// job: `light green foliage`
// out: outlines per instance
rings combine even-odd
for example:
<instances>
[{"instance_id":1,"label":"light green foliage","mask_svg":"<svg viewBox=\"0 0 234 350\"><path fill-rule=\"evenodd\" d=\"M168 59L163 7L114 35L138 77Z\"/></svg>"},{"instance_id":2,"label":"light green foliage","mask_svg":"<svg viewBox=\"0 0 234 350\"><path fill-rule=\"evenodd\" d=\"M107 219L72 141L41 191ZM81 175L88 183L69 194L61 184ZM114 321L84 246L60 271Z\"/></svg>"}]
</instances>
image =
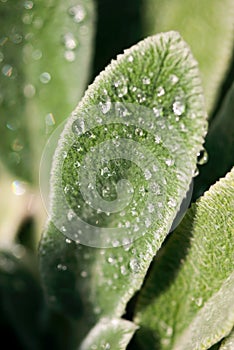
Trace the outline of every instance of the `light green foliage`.
<instances>
[{"instance_id":1,"label":"light green foliage","mask_svg":"<svg viewBox=\"0 0 234 350\"><path fill-rule=\"evenodd\" d=\"M190 46L194 55L198 62L201 72L208 111L210 112L215 103L218 95L218 91L223 80L224 75L227 71L228 64L232 54L234 29L233 25L234 11L234 4L232 0L206 0L202 1L186 0L147 0L143 6L146 14L144 23L147 35L163 31L174 30L178 30Z\"/></svg>"},{"instance_id":2,"label":"light green foliage","mask_svg":"<svg viewBox=\"0 0 234 350\"><path fill-rule=\"evenodd\" d=\"M234 322L233 267L233 256L234 218L233 214L234 202L234 169L226 177L218 182L189 210L181 224L172 235L154 262L153 268L139 298L135 320L139 324L150 329L155 336L160 339L161 349L190 350L206 349L220 340L231 331Z\"/></svg>"},{"instance_id":3,"label":"light green foliage","mask_svg":"<svg viewBox=\"0 0 234 350\"><path fill-rule=\"evenodd\" d=\"M44 143L52 129L67 117L84 92L88 78L91 55L91 50L93 35L93 25L94 7L92 1L80 1L78 6L75 0L65 1L22 1L9 0L1 2L0 11L1 26L0 31L0 68L1 72L0 87L0 107L1 119L0 124L1 138L1 158L16 175L28 179L37 179L40 159Z\"/></svg>"},{"instance_id":4,"label":"light green foliage","mask_svg":"<svg viewBox=\"0 0 234 350\"><path fill-rule=\"evenodd\" d=\"M59 148L56 153L53 166L52 185L51 221L48 225L41 242L40 251L41 274L48 297L53 306L82 321L82 327L89 328L96 320L103 316L119 317L123 314L128 301L140 287L153 257L170 229L177 210L173 201L180 203L188 188L196 166L197 154L201 148L206 124L200 83L197 66L187 46L177 33L172 32L150 37L128 50L102 72L89 89L68 122L62 135ZM155 156L163 170L158 180L160 186L166 183L162 216L155 221L144 236L134 242L123 247L104 249L96 249L79 244L79 235L73 237L77 242L67 239L59 230L66 232L66 227L56 227L59 218L65 215L70 216L70 211L64 213L64 201L58 185L62 179L67 201L78 216L83 214L77 210L77 203L82 206L82 197L75 186L78 171L75 162L80 160L81 152L77 152L76 147L69 147L74 135L71 129L80 114L84 119L84 123L94 123L92 112L86 118L86 108L97 105L102 114L103 106L108 106L109 99L113 102L121 101L127 109L127 103L137 103L150 108L162 108L164 126L158 129L158 136L162 138L162 143L157 143L152 135L143 132L143 136L136 132L135 124L131 127L121 124L102 125L89 131L89 138L85 134L81 136L82 147L87 154L90 148L116 135L120 135L119 139L129 136L139 144L143 144ZM123 162L120 167L115 166L115 183L124 177L130 180L133 187L137 187L139 183L147 189L148 184L144 176L134 164ZM117 220L116 216L108 215L101 216L96 213L88 216L94 222L98 220L107 227L111 227ZM185 107L180 117L173 112L173 105L181 96ZM127 209L122 223L129 221L134 226L136 218ZM160 210L162 196L154 195L155 216ZM105 178L99 173L96 178L101 187L105 186ZM168 166L167 161L174 154L178 161L172 166ZM115 87L124 83L124 95ZM162 88L166 91L162 96L158 93ZM149 84L144 84L143 79L150 79ZM158 119L152 112L152 122ZM125 243L113 241L113 246ZM124 129L129 130L125 137ZM175 148L175 135L178 148ZM106 117L104 112L102 118Z\"/></svg>"},{"instance_id":5,"label":"light green foliage","mask_svg":"<svg viewBox=\"0 0 234 350\"><path fill-rule=\"evenodd\" d=\"M90 332L86 338L82 343L79 350L101 349L106 350L112 349L125 350L132 336L137 328L137 326L130 322L122 319L102 319Z\"/></svg>"}]
</instances>

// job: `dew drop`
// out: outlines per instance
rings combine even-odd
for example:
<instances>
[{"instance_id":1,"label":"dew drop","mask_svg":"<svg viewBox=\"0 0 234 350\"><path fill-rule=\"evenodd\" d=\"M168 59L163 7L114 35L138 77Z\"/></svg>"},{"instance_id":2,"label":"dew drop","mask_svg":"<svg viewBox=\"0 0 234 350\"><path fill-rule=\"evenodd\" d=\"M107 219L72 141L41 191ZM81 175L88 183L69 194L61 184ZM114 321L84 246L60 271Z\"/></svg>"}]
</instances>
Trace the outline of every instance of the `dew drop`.
<instances>
[{"instance_id":1,"label":"dew drop","mask_svg":"<svg viewBox=\"0 0 234 350\"><path fill-rule=\"evenodd\" d=\"M160 108L155 107L153 108L153 112L155 116L155 117L159 117L162 116L163 112L163 110L160 106Z\"/></svg>"},{"instance_id":2,"label":"dew drop","mask_svg":"<svg viewBox=\"0 0 234 350\"><path fill-rule=\"evenodd\" d=\"M127 80L124 78L122 78L120 79L115 82L114 83L115 90L119 98L121 98L127 94L128 92Z\"/></svg>"},{"instance_id":3,"label":"dew drop","mask_svg":"<svg viewBox=\"0 0 234 350\"><path fill-rule=\"evenodd\" d=\"M160 144L161 142L162 141L160 136L156 135L155 138L155 142L156 144Z\"/></svg>"},{"instance_id":4,"label":"dew drop","mask_svg":"<svg viewBox=\"0 0 234 350\"><path fill-rule=\"evenodd\" d=\"M73 210L71 209L70 209L67 214L67 217L68 221L72 221L72 220L75 216L75 214Z\"/></svg>"},{"instance_id":5,"label":"dew drop","mask_svg":"<svg viewBox=\"0 0 234 350\"><path fill-rule=\"evenodd\" d=\"M81 275L82 278L86 278L88 275L87 271L85 271L83 270L80 275Z\"/></svg>"},{"instance_id":6,"label":"dew drop","mask_svg":"<svg viewBox=\"0 0 234 350\"><path fill-rule=\"evenodd\" d=\"M110 350L111 348L110 344L108 343L106 343L102 345L102 349L105 350Z\"/></svg>"},{"instance_id":7,"label":"dew drop","mask_svg":"<svg viewBox=\"0 0 234 350\"><path fill-rule=\"evenodd\" d=\"M125 266L123 264L122 266L121 264L120 271L122 275L126 275L127 274L127 270Z\"/></svg>"},{"instance_id":8,"label":"dew drop","mask_svg":"<svg viewBox=\"0 0 234 350\"><path fill-rule=\"evenodd\" d=\"M0 63L3 62L4 58L4 54L0 51Z\"/></svg>"},{"instance_id":9,"label":"dew drop","mask_svg":"<svg viewBox=\"0 0 234 350\"><path fill-rule=\"evenodd\" d=\"M142 79L142 83L145 85L150 85L150 81L151 83L150 78L146 77L145 77Z\"/></svg>"},{"instance_id":10,"label":"dew drop","mask_svg":"<svg viewBox=\"0 0 234 350\"><path fill-rule=\"evenodd\" d=\"M166 163L167 166L173 166L174 164L174 160L172 159L166 159L165 163Z\"/></svg>"},{"instance_id":11,"label":"dew drop","mask_svg":"<svg viewBox=\"0 0 234 350\"><path fill-rule=\"evenodd\" d=\"M11 65L7 64L3 66L2 70L2 74L7 77L11 77L12 76L13 68Z\"/></svg>"},{"instance_id":12,"label":"dew drop","mask_svg":"<svg viewBox=\"0 0 234 350\"><path fill-rule=\"evenodd\" d=\"M196 168L194 172L193 177L195 177L199 175L199 170L196 166Z\"/></svg>"},{"instance_id":13,"label":"dew drop","mask_svg":"<svg viewBox=\"0 0 234 350\"><path fill-rule=\"evenodd\" d=\"M0 38L0 46L4 46L7 42L8 41L8 37L4 36L5 37Z\"/></svg>"},{"instance_id":14,"label":"dew drop","mask_svg":"<svg viewBox=\"0 0 234 350\"><path fill-rule=\"evenodd\" d=\"M23 144L18 140L20 139L15 139L12 144L12 149L13 151L18 152L22 150L23 148Z\"/></svg>"},{"instance_id":15,"label":"dew drop","mask_svg":"<svg viewBox=\"0 0 234 350\"><path fill-rule=\"evenodd\" d=\"M18 180L14 180L16 181L13 181L11 185L11 189L14 194L18 196L24 195L26 191L26 185L25 183Z\"/></svg>"},{"instance_id":16,"label":"dew drop","mask_svg":"<svg viewBox=\"0 0 234 350\"><path fill-rule=\"evenodd\" d=\"M58 264L57 267L58 270L62 271L66 271L67 270L67 266L62 264Z\"/></svg>"},{"instance_id":17,"label":"dew drop","mask_svg":"<svg viewBox=\"0 0 234 350\"><path fill-rule=\"evenodd\" d=\"M145 223L146 228L149 228L151 225L151 220L148 218L146 218Z\"/></svg>"},{"instance_id":18,"label":"dew drop","mask_svg":"<svg viewBox=\"0 0 234 350\"><path fill-rule=\"evenodd\" d=\"M138 260L134 258L135 259L131 259L129 265L131 270L135 273L137 273L140 269L140 264Z\"/></svg>"},{"instance_id":19,"label":"dew drop","mask_svg":"<svg viewBox=\"0 0 234 350\"><path fill-rule=\"evenodd\" d=\"M78 23L82 22L85 18L86 14L86 12L84 8L84 7L79 4L78 5L70 7L68 10L69 15L72 17L74 22Z\"/></svg>"},{"instance_id":20,"label":"dew drop","mask_svg":"<svg viewBox=\"0 0 234 350\"><path fill-rule=\"evenodd\" d=\"M82 118L78 118L80 119L75 120L72 125L72 130L75 134L80 135L84 133L85 131L85 127L84 120Z\"/></svg>"},{"instance_id":21,"label":"dew drop","mask_svg":"<svg viewBox=\"0 0 234 350\"><path fill-rule=\"evenodd\" d=\"M32 54L32 58L35 60L40 60L42 56L42 54L41 50L37 49L33 51Z\"/></svg>"},{"instance_id":22,"label":"dew drop","mask_svg":"<svg viewBox=\"0 0 234 350\"><path fill-rule=\"evenodd\" d=\"M27 98L32 98L35 94L36 91L34 86L32 84L28 84L26 85L25 86L23 92L24 92L24 96Z\"/></svg>"},{"instance_id":23,"label":"dew drop","mask_svg":"<svg viewBox=\"0 0 234 350\"><path fill-rule=\"evenodd\" d=\"M128 60L127 58L128 62L132 63L134 59L132 55L128 56Z\"/></svg>"},{"instance_id":24,"label":"dew drop","mask_svg":"<svg viewBox=\"0 0 234 350\"><path fill-rule=\"evenodd\" d=\"M21 43L23 39L22 35L21 35L17 33L15 33L11 38L12 42L15 44L20 44Z\"/></svg>"},{"instance_id":25,"label":"dew drop","mask_svg":"<svg viewBox=\"0 0 234 350\"><path fill-rule=\"evenodd\" d=\"M32 9L34 4L33 5L33 1L25 1L24 4L24 8L27 10L31 10Z\"/></svg>"},{"instance_id":26,"label":"dew drop","mask_svg":"<svg viewBox=\"0 0 234 350\"><path fill-rule=\"evenodd\" d=\"M77 46L77 44L76 40L74 36L70 31L69 33L65 34L63 38L64 44L66 48L66 49L70 50L74 50Z\"/></svg>"},{"instance_id":27,"label":"dew drop","mask_svg":"<svg viewBox=\"0 0 234 350\"><path fill-rule=\"evenodd\" d=\"M66 52L65 50L64 57L68 62L74 62L76 57L76 56L74 52L70 50L67 50Z\"/></svg>"},{"instance_id":28,"label":"dew drop","mask_svg":"<svg viewBox=\"0 0 234 350\"><path fill-rule=\"evenodd\" d=\"M51 75L47 72L43 72L40 76L40 79L41 83L45 84L49 83L51 79Z\"/></svg>"},{"instance_id":29,"label":"dew drop","mask_svg":"<svg viewBox=\"0 0 234 350\"><path fill-rule=\"evenodd\" d=\"M198 154L198 158L197 163L199 165L203 165L207 163L208 161L208 154L206 150L205 149L203 150Z\"/></svg>"},{"instance_id":30,"label":"dew drop","mask_svg":"<svg viewBox=\"0 0 234 350\"><path fill-rule=\"evenodd\" d=\"M177 203L177 201L175 199L171 198L168 202L168 206L173 208L176 207Z\"/></svg>"},{"instance_id":31,"label":"dew drop","mask_svg":"<svg viewBox=\"0 0 234 350\"><path fill-rule=\"evenodd\" d=\"M151 174L150 170L146 169L144 172L145 179L148 180L152 177L152 172Z\"/></svg>"},{"instance_id":32,"label":"dew drop","mask_svg":"<svg viewBox=\"0 0 234 350\"><path fill-rule=\"evenodd\" d=\"M46 125L51 126L55 125L55 119L52 113L50 113L46 115L45 119Z\"/></svg>"},{"instance_id":33,"label":"dew drop","mask_svg":"<svg viewBox=\"0 0 234 350\"><path fill-rule=\"evenodd\" d=\"M169 77L169 79L174 86L179 80L179 79L175 74L171 74Z\"/></svg>"},{"instance_id":34,"label":"dew drop","mask_svg":"<svg viewBox=\"0 0 234 350\"><path fill-rule=\"evenodd\" d=\"M105 102L100 102L99 105L102 113L105 114L106 114L110 111L111 107L111 102L110 100Z\"/></svg>"},{"instance_id":35,"label":"dew drop","mask_svg":"<svg viewBox=\"0 0 234 350\"><path fill-rule=\"evenodd\" d=\"M165 95L165 91L163 87L161 85L159 88L158 86L157 92L157 96L160 97L164 95Z\"/></svg>"},{"instance_id":36,"label":"dew drop","mask_svg":"<svg viewBox=\"0 0 234 350\"><path fill-rule=\"evenodd\" d=\"M67 237L65 241L67 244L71 244L73 242L69 239Z\"/></svg>"},{"instance_id":37,"label":"dew drop","mask_svg":"<svg viewBox=\"0 0 234 350\"><path fill-rule=\"evenodd\" d=\"M185 106L184 102L180 99L176 99L174 103L173 104L173 111L175 115L180 116L185 112Z\"/></svg>"},{"instance_id":38,"label":"dew drop","mask_svg":"<svg viewBox=\"0 0 234 350\"><path fill-rule=\"evenodd\" d=\"M153 204L151 203L148 204L148 209L149 213L153 213L155 208Z\"/></svg>"}]
</instances>

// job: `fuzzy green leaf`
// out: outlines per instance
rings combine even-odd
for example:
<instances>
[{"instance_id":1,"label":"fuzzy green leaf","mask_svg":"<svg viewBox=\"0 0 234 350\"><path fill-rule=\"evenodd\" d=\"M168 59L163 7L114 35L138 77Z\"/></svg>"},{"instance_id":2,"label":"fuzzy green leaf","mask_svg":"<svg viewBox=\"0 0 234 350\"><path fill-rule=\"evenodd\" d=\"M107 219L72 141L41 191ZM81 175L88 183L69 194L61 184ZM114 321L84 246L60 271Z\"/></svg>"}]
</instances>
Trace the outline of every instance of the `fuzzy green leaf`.
<instances>
[{"instance_id":1,"label":"fuzzy green leaf","mask_svg":"<svg viewBox=\"0 0 234 350\"><path fill-rule=\"evenodd\" d=\"M233 119L234 111L234 82L215 118L210 127L206 138L205 147L207 151L209 161L204 165L199 168L199 176L195 180L194 188L195 198L199 196L220 178L224 176L229 171L230 171L234 164L234 117Z\"/></svg>"},{"instance_id":2,"label":"fuzzy green leaf","mask_svg":"<svg viewBox=\"0 0 234 350\"><path fill-rule=\"evenodd\" d=\"M234 218L233 214L234 202L234 169L226 177L218 182L189 210L181 224L172 235L154 262L153 268L138 300L137 313L135 319L136 323L148 328L160 342L160 349L191 350L207 349L231 332L234 321L234 296L233 292L234 284L234 242Z\"/></svg>"},{"instance_id":3,"label":"fuzzy green leaf","mask_svg":"<svg viewBox=\"0 0 234 350\"><path fill-rule=\"evenodd\" d=\"M101 319L97 325L90 331L86 338L82 343L79 350L103 349L107 350L112 349L125 350L137 327L131 322L121 319Z\"/></svg>"},{"instance_id":4,"label":"fuzzy green leaf","mask_svg":"<svg viewBox=\"0 0 234 350\"><path fill-rule=\"evenodd\" d=\"M227 336L228 337L223 340L219 349L222 350L232 350L234 347L234 331L233 331Z\"/></svg>"},{"instance_id":5,"label":"fuzzy green leaf","mask_svg":"<svg viewBox=\"0 0 234 350\"><path fill-rule=\"evenodd\" d=\"M1 28L0 33L0 68L1 72L0 89L0 108L1 118L0 122L1 142L1 157L8 166L15 174L28 180L37 177L42 148L48 135L56 124L58 124L68 116L83 93L86 87L90 62L91 48L93 33L93 7L92 0L85 1L81 0L78 6L74 0L64 1L53 0L49 1L18 1L11 0L1 2L0 9Z\"/></svg>"},{"instance_id":6,"label":"fuzzy green leaf","mask_svg":"<svg viewBox=\"0 0 234 350\"><path fill-rule=\"evenodd\" d=\"M206 118L198 69L189 49L177 32L171 32L148 38L134 46L121 55L106 68L89 88L81 102L69 120L63 132L53 161L51 204L51 219L47 226L41 242L40 253L41 275L49 298L55 307L72 316L82 320L82 327L93 325L101 316L118 317L123 314L128 301L140 287L153 257L168 233L179 206L189 187L196 164L197 154L201 147L206 127ZM108 208L104 213L85 205L79 186L79 167L84 157L82 150L92 158L91 167L87 177L93 172L93 168L103 155L108 155L108 149L95 153L95 146L104 147L112 138L120 144L111 149L111 159L96 172L96 184L100 193L109 186ZM123 179L128 179L135 190L132 202L118 212L108 212L116 197L116 184ZM126 155L130 157L138 147L143 147L144 153L139 162L137 156L130 162ZM89 224L89 231L78 225L76 220L79 216ZM122 112L117 123L110 123L116 108ZM81 129L87 124L91 124L89 132L79 135ZM93 226L102 228L100 235L91 234ZM133 148L126 148L126 138L135 143ZM149 171L149 167L157 163L160 170ZM122 146L123 157L116 153ZM123 189L119 196L125 200ZM110 247L107 249L100 249L91 247ZM132 243L131 237L139 239ZM103 199L101 195L98 201L102 203ZM156 122L156 132L152 127ZM158 184L160 190L155 192ZM147 129L148 121L151 129ZM113 236L113 228L117 227ZM92 246L87 247L79 243ZM151 153L153 158L148 158ZM144 157L148 160L145 164Z\"/></svg>"},{"instance_id":7,"label":"fuzzy green leaf","mask_svg":"<svg viewBox=\"0 0 234 350\"><path fill-rule=\"evenodd\" d=\"M191 47L195 57L198 61L201 72L208 111L211 112L212 108L216 102L220 85L228 68L228 64L232 55L233 45L233 36L234 32L233 28L234 4L232 0L219 1L219 0L198 1L188 0L148 0L144 2L144 10L145 17L144 24L147 35L163 31L174 30L178 30Z\"/></svg>"}]
</instances>

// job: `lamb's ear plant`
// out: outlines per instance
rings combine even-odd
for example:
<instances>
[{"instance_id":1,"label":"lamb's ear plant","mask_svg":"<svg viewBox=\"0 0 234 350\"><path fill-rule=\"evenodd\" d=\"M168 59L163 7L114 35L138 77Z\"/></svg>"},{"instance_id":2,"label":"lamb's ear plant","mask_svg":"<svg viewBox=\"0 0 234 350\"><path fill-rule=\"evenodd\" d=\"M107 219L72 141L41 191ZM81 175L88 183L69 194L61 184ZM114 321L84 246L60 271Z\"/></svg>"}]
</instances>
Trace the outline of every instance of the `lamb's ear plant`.
<instances>
[{"instance_id":1,"label":"lamb's ear plant","mask_svg":"<svg viewBox=\"0 0 234 350\"><path fill-rule=\"evenodd\" d=\"M0 5L0 113L1 148L0 159L0 213L3 218L0 223L0 329L16 335L17 348L25 350L125 350L233 350L234 304L234 235L233 86L225 89L226 99L222 100L219 90L229 63L233 46L233 1L148 0L138 1L125 0L127 11L130 3L138 17L129 16L129 31L123 39L112 30L103 37L102 11L114 11L100 0L48 0L21 1L1 0ZM41 164L41 189L49 213L39 247L39 279L37 261L34 256L35 244L30 244L30 237L36 237L33 221L21 223L29 216L38 221L43 212L32 204L38 201L38 168L43 145L48 138ZM93 73L90 66L93 51L93 71L98 71L106 57L110 58L128 39L132 44L146 37L113 60L95 79L85 92L87 82ZM54 128L70 114L68 120L53 134ZM49 179L44 174L45 168L51 168ZM94 51L94 32L99 43ZM53 151L54 155L51 165L48 155ZM119 13L125 13L120 0ZM106 19L111 28L109 13ZM195 201L188 210L191 198ZM111 45L105 38L113 38ZM210 128L206 136L209 117ZM47 190L50 185L49 202ZM58 130L62 130L58 141Z\"/></svg>"}]
</instances>

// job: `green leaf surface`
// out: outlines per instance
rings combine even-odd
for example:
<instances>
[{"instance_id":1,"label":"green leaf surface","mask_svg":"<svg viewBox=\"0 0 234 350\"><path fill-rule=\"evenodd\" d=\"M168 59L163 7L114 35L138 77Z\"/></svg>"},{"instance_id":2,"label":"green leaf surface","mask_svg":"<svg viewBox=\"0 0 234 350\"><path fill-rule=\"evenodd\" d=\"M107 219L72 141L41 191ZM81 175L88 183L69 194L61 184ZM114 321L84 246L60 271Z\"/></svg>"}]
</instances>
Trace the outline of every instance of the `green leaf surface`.
<instances>
[{"instance_id":1,"label":"green leaf surface","mask_svg":"<svg viewBox=\"0 0 234 350\"><path fill-rule=\"evenodd\" d=\"M234 320L234 297L233 293L234 275L234 247L233 243L234 235L234 218L233 214L234 202L234 168L226 177L218 182L195 204L189 210L182 222L156 257L153 267L138 300L135 322L150 330L159 341L159 346L154 349L197 350L209 348L231 332Z\"/></svg>"},{"instance_id":2,"label":"green leaf surface","mask_svg":"<svg viewBox=\"0 0 234 350\"><path fill-rule=\"evenodd\" d=\"M137 328L133 323L122 319L110 319L106 318L100 320L98 324L90 331L86 338L82 343L79 349L81 350L102 349L109 350L107 349L125 350L127 345L132 337L134 333Z\"/></svg>"},{"instance_id":3,"label":"green leaf surface","mask_svg":"<svg viewBox=\"0 0 234 350\"><path fill-rule=\"evenodd\" d=\"M227 336L228 337L224 339L221 344L220 349L221 350L232 350L234 347L234 331L233 331Z\"/></svg>"},{"instance_id":4,"label":"green leaf surface","mask_svg":"<svg viewBox=\"0 0 234 350\"><path fill-rule=\"evenodd\" d=\"M206 138L205 147L208 154L208 162L199 168L199 176L195 179L194 188L194 197L198 197L200 195L219 179L225 175L234 165L234 117L233 119L234 111L234 82L222 105L210 127Z\"/></svg>"},{"instance_id":5,"label":"green leaf surface","mask_svg":"<svg viewBox=\"0 0 234 350\"><path fill-rule=\"evenodd\" d=\"M86 87L90 63L93 28L94 7L91 0L77 2L73 0L63 1L59 0L45 1L22 1L9 0L1 2L0 9L1 28L0 33L0 68L1 72L0 87L0 111L1 115L0 130L2 136L1 143L1 157L8 166L15 174L28 180L37 177L42 148L51 130L68 116L83 93Z\"/></svg>"},{"instance_id":6,"label":"green leaf surface","mask_svg":"<svg viewBox=\"0 0 234 350\"><path fill-rule=\"evenodd\" d=\"M40 248L41 275L49 299L54 306L69 315L83 321L80 329L94 324L102 316L121 317L128 301L140 287L153 257L169 231L179 206L189 187L196 165L197 154L201 148L206 127L206 116L197 65L193 58L189 49L177 32L170 32L148 38L128 50L102 72L91 86L69 120L63 132L53 161L51 204L51 217L43 236ZM108 149L95 153L95 146L102 147L112 139L119 142L120 146L111 147L110 159L96 171L96 184L101 195L99 199L100 205L104 203L102 196L107 200L107 210L101 212L86 205L79 188L79 165L86 154L91 155L92 165L100 164L100 157L109 153ZM123 179L128 179L135 190L132 201L122 210L109 213L108 209L112 206L117 193L116 184ZM141 146L144 158L137 156L131 161L127 158L126 152L130 158ZM85 227L77 225L77 217L88 223L90 232ZM115 108L120 115L117 123L112 123ZM79 130L88 123L90 130L82 135ZM92 234L93 225L96 229L101 227L101 234ZM108 197L101 191L109 186ZM126 139L134 143L134 148L129 147ZM107 250L93 247L109 247ZM114 153L121 149L122 154ZM149 167L157 164L154 170ZM114 236L112 229L117 227ZM119 193L125 199L123 191ZM90 173L94 172L91 165ZM134 243L132 238L138 238ZM83 246L82 242L90 246Z\"/></svg>"},{"instance_id":7,"label":"green leaf surface","mask_svg":"<svg viewBox=\"0 0 234 350\"><path fill-rule=\"evenodd\" d=\"M234 11L234 4L232 0L221 1L217 0L196 1L190 0L146 0L143 5L145 17L144 23L146 34L150 35L161 31L178 30L190 46L194 55L198 62L202 74L202 78L208 111L211 112L217 98L220 85L227 70L233 49L233 39L234 29L233 25Z\"/></svg>"}]
</instances>

